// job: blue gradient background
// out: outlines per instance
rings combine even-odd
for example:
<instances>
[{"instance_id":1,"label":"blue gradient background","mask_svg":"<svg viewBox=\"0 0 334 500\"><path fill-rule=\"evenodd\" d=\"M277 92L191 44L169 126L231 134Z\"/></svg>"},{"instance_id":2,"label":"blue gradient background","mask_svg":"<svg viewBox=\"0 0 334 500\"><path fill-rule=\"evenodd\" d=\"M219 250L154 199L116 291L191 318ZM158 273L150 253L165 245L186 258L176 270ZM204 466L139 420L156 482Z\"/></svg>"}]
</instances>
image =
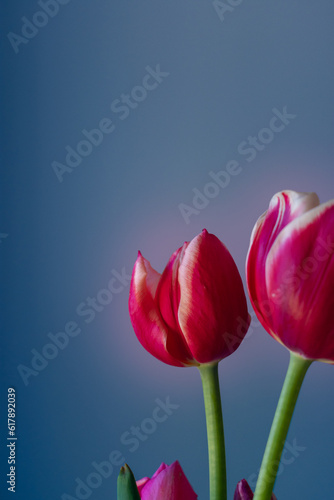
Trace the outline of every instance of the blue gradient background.
<instances>
[{"instance_id":1,"label":"blue gradient background","mask_svg":"<svg viewBox=\"0 0 334 500\"><path fill-rule=\"evenodd\" d=\"M333 198L333 87L333 5L332 1L243 1L221 20L211 2L170 0L69 2L15 54L6 34L21 34L23 15L31 20L40 7L36 1L1 2L1 119L1 233L9 235L0 239L1 267L1 469L0 486L2 498L12 498L7 490L6 413L7 386L17 388L17 500L60 500L65 493L75 498L75 478L85 479L94 470L91 463L107 460L111 450L119 450L138 478L153 474L163 460L168 463L178 459L200 499L208 498L207 444L199 373L194 369L177 369L158 362L140 346L133 332L127 312L128 284L89 324L75 312L78 305L107 286L112 270L130 274L139 248L157 270L162 271L171 253L205 227L223 240L233 254L242 275L252 227L274 193L282 189L317 192L322 202ZM225 425L230 500L237 481L244 477L253 480L260 463L288 361L288 353L254 322L250 334L235 354L220 364L220 376ZM280 473L275 489L278 500L333 498L334 432L333 366L315 362L307 375L287 439L304 448ZM193 187L203 191L211 170L218 172L233 158L238 161L243 171L186 225L178 208L179 203L192 204ZM112 118L115 128L60 184L52 167L52 161L65 162L65 146L75 147L82 138L82 129L95 129L102 118ZM25 386L16 366L30 366L33 348L40 352L49 341L47 334L61 332L68 321L76 321L82 331ZM169 74L124 121L110 109L111 102L141 83L148 65L157 66ZM284 108L297 117L250 162L237 152L240 143L269 125L273 107ZM120 440L122 434L152 416L156 398L168 398L180 407L132 452ZM117 468L87 498L94 500L116 499Z\"/></svg>"}]
</instances>

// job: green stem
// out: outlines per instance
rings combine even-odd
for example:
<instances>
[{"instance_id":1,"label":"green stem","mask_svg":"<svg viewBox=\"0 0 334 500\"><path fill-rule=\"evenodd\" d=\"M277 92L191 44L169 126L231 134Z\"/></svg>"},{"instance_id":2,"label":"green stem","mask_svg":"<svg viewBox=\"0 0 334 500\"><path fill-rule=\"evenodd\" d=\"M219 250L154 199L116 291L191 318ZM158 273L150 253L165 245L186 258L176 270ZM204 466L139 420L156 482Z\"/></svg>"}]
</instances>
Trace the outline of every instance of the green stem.
<instances>
[{"instance_id":1,"label":"green stem","mask_svg":"<svg viewBox=\"0 0 334 500\"><path fill-rule=\"evenodd\" d=\"M273 421L266 447L264 454L253 500L270 500L278 469L282 452L294 410L303 380L312 360L305 359L291 352L289 365Z\"/></svg>"},{"instance_id":2,"label":"green stem","mask_svg":"<svg viewBox=\"0 0 334 500\"><path fill-rule=\"evenodd\" d=\"M210 364L200 365L199 367L203 388L207 430L209 461L210 493L210 500L227 500L226 479L226 473L225 450L223 422L218 373L218 363L214 364Z\"/></svg>"}]
</instances>

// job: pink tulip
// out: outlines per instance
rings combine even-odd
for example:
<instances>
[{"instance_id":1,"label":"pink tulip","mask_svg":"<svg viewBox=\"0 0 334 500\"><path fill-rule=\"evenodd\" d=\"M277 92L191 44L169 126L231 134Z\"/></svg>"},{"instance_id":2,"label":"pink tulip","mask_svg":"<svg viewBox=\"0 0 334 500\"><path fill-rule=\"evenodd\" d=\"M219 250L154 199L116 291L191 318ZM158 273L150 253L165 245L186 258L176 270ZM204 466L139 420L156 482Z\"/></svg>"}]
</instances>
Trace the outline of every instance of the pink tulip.
<instances>
[{"instance_id":1,"label":"pink tulip","mask_svg":"<svg viewBox=\"0 0 334 500\"><path fill-rule=\"evenodd\" d=\"M233 500L253 500L253 493L246 480L244 479L240 481L239 481L236 488ZM272 493L271 500L277 500L275 495L273 494Z\"/></svg>"},{"instance_id":2,"label":"pink tulip","mask_svg":"<svg viewBox=\"0 0 334 500\"><path fill-rule=\"evenodd\" d=\"M182 469L178 461L176 461L169 466L163 463L161 465L151 478L146 477L136 482L141 499L142 500L195 500L199 497L193 490Z\"/></svg>"},{"instance_id":3,"label":"pink tulip","mask_svg":"<svg viewBox=\"0 0 334 500\"><path fill-rule=\"evenodd\" d=\"M257 316L268 333L291 351L308 359L334 362L334 322L333 318L334 300L334 200L320 205L316 193L299 193L292 191L284 191L275 195L270 202L269 209L258 220L253 230L247 260L247 283L250 297Z\"/></svg>"},{"instance_id":4,"label":"pink tulip","mask_svg":"<svg viewBox=\"0 0 334 500\"><path fill-rule=\"evenodd\" d=\"M235 263L227 249L216 236L205 230L191 241L187 242L172 255L162 275L153 269L148 261L139 253L133 271L130 289L129 310L133 327L138 338L145 349L161 361L174 366L188 366L216 362L226 357L237 349L247 331L250 321L242 281Z\"/></svg>"}]
</instances>

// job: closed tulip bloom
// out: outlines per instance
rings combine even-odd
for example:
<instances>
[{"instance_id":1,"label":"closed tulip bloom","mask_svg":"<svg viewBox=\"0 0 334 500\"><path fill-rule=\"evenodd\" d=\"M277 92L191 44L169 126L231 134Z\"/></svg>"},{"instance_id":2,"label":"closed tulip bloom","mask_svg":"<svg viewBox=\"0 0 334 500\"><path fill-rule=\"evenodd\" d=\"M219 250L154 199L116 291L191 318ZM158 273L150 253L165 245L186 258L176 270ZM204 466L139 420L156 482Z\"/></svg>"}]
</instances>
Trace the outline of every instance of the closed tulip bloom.
<instances>
[{"instance_id":1,"label":"closed tulip bloom","mask_svg":"<svg viewBox=\"0 0 334 500\"><path fill-rule=\"evenodd\" d=\"M296 354L311 360L319 360L334 363L334 322L333 318L334 298L334 200L320 205L316 193L300 193L293 191L282 191L273 197L267 210L258 220L253 230L247 260L247 283L250 297L257 316L270 335Z\"/></svg>"},{"instance_id":2,"label":"closed tulip bloom","mask_svg":"<svg viewBox=\"0 0 334 500\"><path fill-rule=\"evenodd\" d=\"M196 500L198 497L192 488L183 471L178 461L176 461L169 466L163 463L151 478L147 477L137 481L137 486L141 500Z\"/></svg>"},{"instance_id":3,"label":"closed tulip bloom","mask_svg":"<svg viewBox=\"0 0 334 500\"><path fill-rule=\"evenodd\" d=\"M148 261L139 253L133 271L130 289L129 310L133 327L138 338L145 349L161 361L174 366L189 366L217 362L230 354L238 347L246 333L249 325L249 318L243 284L235 263L227 249L216 236L204 230L190 242L187 242L172 255L162 275L153 269Z\"/></svg>"},{"instance_id":4,"label":"closed tulip bloom","mask_svg":"<svg viewBox=\"0 0 334 500\"><path fill-rule=\"evenodd\" d=\"M253 500L253 493L246 480L244 479L240 481L239 481L236 488L233 500ZM272 493L271 500L277 500L275 495L273 494Z\"/></svg>"}]
</instances>

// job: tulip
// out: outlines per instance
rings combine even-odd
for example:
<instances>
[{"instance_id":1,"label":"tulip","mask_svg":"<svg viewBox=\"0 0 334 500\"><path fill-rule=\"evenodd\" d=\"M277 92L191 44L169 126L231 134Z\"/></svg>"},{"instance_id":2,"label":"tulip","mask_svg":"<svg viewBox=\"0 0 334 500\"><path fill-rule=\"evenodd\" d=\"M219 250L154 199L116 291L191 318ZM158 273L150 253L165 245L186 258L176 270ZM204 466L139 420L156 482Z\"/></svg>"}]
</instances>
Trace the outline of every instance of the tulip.
<instances>
[{"instance_id":1,"label":"tulip","mask_svg":"<svg viewBox=\"0 0 334 500\"><path fill-rule=\"evenodd\" d=\"M269 500L276 477L276 472L300 389L309 366L315 360L334 363L334 323L332 315L334 304L333 284L334 280L334 200L320 205L316 193L300 193L288 190L276 194L272 199L268 209L258 220L252 232L246 267L248 291L256 314L263 326L271 336L285 346L290 352L290 362L275 414L262 462L253 500Z\"/></svg>"},{"instance_id":2,"label":"tulip","mask_svg":"<svg viewBox=\"0 0 334 500\"><path fill-rule=\"evenodd\" d=\"M191 242L187 242L172 255L162 275L153 269L148 261L139 253L133 271L130 288L129 311L134 330L143 347L154 356L165 363L176 366L197 366L201 364L217 362L231 354L238 347L246 333L250 322L242 281L235 263L227 249L217 237L204 230L201 234L194 238Z\"/></svg>"},{"instance_id":3,"label":"tulip","mask_svg":"<svg viewBox=\"0 0 334 500\"><path fill-rule=\"evenodd\" d=\"M140 496L138 490L134 476L129 466L126 463L121 469L117 481L117 500L140 500Z\"/></svg>"},{"instance_id":4,"label":"tulip","mask_svg":"<svg viewBox=\"0 0 334 500\"><path fill-rule=\"evenodd\" d=\"M163 273L160 274L152 268L149 262L139 253L133 270L130 288L129 309L132 325L139 340L146 350L161 361L174 366L197 366L200 371L203 388L208 440L210 479L210 500L226 500L226 473L224 435L218 373L218 362L236 350L245 336L250 322L245 295L241 278L235 263L227 249L217 237L204 230L190 242L187 242L172 255Z\"/></svg>"},{"instance_id":5,"label":"tulip","mask_svg":"<svg viewBox=\"0 0 334 500\"><path fill-rule=\"evenodd\" d=\"M268 333L291 351L305 358L334 363L334 323L332 313L334 306L334 294L333 290L334 276L334 200L320 205L316 193L299 193L292 191L283 191L272 198L268 210L258 220L253 230L247 260L247 283L250 297L257 316Z\"/></svg>"},{"instance_id":6,"label":"tulip","mask_svg":"<svg viewBox=\"0 0 334 500\"><path fill-rule=\"evenodd\" d=\"M141 500L196 500L198 497L191 486L182 469L178 461L176 461L169 466L163 463L161 465L151 478L146 477L136 482Z\"/></svg>"},{"instance_id":7,"label":"tulip","mask_svg":"<svg viewBox=\"0 0 334 500\"><path fill-rule=\"evenodd\" d=\"M253 500L253 493L246 480L244 479L240 481L239 481L236 488L233 500ZM275 495L273 493L271 499L272 500L277 500Z\"/></svg>"}]
</instances>

